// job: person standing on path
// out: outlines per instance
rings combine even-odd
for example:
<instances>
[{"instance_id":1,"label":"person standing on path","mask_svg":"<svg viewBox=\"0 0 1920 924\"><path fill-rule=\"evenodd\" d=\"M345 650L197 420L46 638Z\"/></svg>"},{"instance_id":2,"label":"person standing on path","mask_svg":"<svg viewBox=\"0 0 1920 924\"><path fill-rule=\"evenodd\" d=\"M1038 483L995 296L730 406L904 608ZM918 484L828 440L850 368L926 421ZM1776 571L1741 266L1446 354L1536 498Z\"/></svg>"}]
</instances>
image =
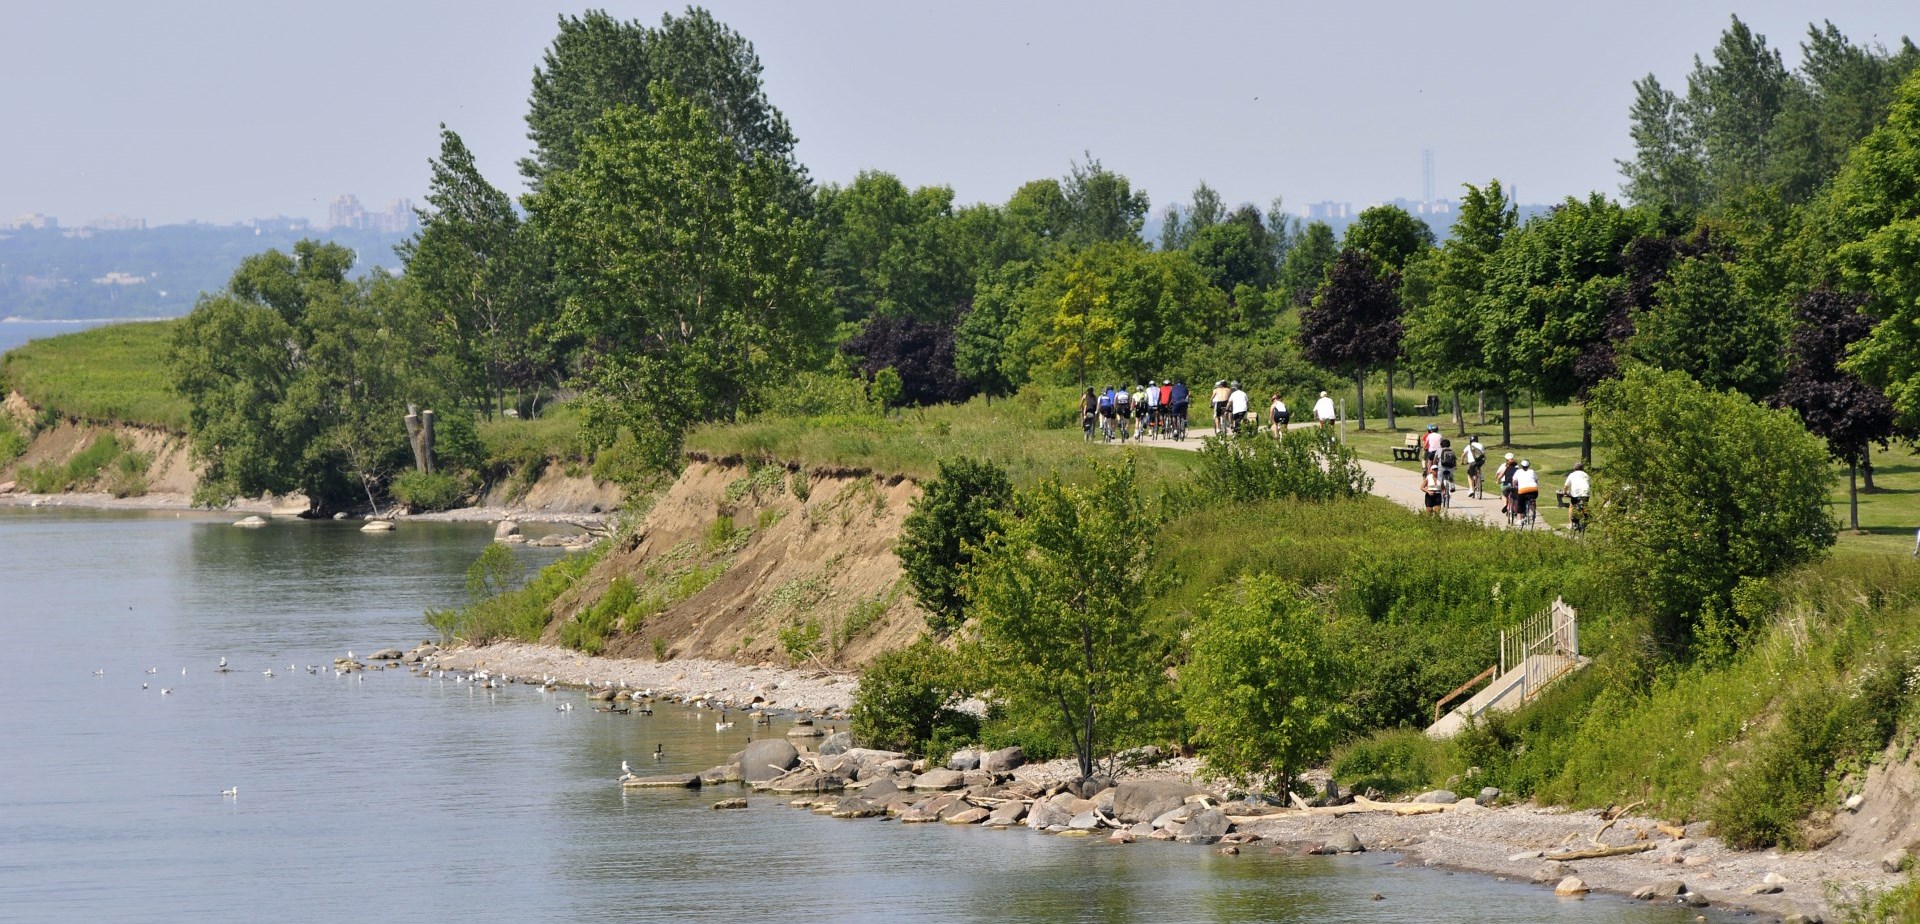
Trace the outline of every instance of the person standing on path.
<instances>
[{"instance_id":1,"label":"person standing on path","mask_svg":"<svg viewBox=\"0 0 1920 924\"><path fill-rule=\"evenodd\" d=\"M1333 401L1327 391L1321 391L1314 407L1314 411L1317 421L1323 428L1331 426L1335 421L1337 414Z\"/></svg>"},{"instance_id":2,"label":"person standing on path","mask_svg":"<svg viewBox=\"0 0 1920 924\"><path fill-rule=\"evenodd\" d=\"M1445 488L1438 464L1427 464L1422 482L1423 499L1425 507L1425 512L1437 514L1443 500L1443 492Z\"/></svg>"}]
</instances>

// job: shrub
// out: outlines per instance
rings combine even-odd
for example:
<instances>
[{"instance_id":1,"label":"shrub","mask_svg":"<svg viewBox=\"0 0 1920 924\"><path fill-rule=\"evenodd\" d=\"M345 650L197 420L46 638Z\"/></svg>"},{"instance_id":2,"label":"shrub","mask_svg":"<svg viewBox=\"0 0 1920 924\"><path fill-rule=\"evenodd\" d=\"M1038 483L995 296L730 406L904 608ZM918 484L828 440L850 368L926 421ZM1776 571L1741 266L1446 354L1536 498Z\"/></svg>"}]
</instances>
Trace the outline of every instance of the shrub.
<instances>
[{"instance_id":1,"label":"shrub","mask_svg":"<svg viewBox=\"0 0 1920 924\"><path fill-rule=\"evenodd\" d=\"M416 471L406 471L395 477L390 486L391 494L414 511L421 512L445 510L461 505L465 498L465 487L459 479L443 472L424 473Z\"/></svg>"},{"instance_id":2,"label":"shrub","mask_svg":"<svg viewBox=\"0 0 1920 924\"><path fill-rule=\"evenodd\" d=\"M636 587L629 578L622 576L614 579L599 599L561 627L560 641L564 646L577 649L591 655L598 655L605 650L607 637L623 627L622 623L639 599Z\"/></svg>"},{"instance_id":3,"label":"shrub","mask_svg":"<svg viewBox=\"0 0 1920 924\"><path fill-rule=\"evenodd\" d=\"M151 461L150 454L129 450L119 454L107 468L103 481L103 488L115 497L120 498L145 494L148 486L146 477Z\"/></svg>"},{"instance_id":4,"label":"shrub","mask_svg":"<svg viewBox=\"0 0 1920 924\"><path fill-rule=\"evenodd\" d=\"M1350 713L1344 700L1346 670L1338 662L1325 617L1290 583L1263 575L1220 590L1209 598L1192 629L1192 657L1180 674L1180 697L1197 742L1203 744L1207 768L1240 781L1260 780L1288 790L1299 771L1325 755L1347 723Z\"/></svg>"},{"instance_id":5,"label":"shrub","mask_svg":"<svg viewBox=\"0 0 1920 924\"><path fill-rule=\"evenodd\" d=\"M586 551L566 556L545 567L526 585L510 590L500 589L517 577L517 568L503 567L499 556L512 554L504 546L490 545L468 573L469 600L465 606L426 611L425 620L445 641L457 640L477 645L502 639L537 642L551 619L551 603L578 581L602 558L608 546L604 542Z\"/></svg>"},{"instance_id":6,"label":"shrub","mask_svg":"<svg viewBox=\"0 0 1920 924\"><path fill-rule=\"evenodd\" d=\"M925 639L910 646L883 654L872 661L861 675L851 713L851 735L861 746L926 754L930 743L972 740L978 733L978 719L954 708L972 693L960 675L952 653Z\"/></svg>"},{"instance_id":7,"label":"shrub","mask_svg":"<svg viewBox=\"0 0 1920 924\"><path fill-rule=\"evenodd\" d=\"M1335 754L1330 769L1334 779L1356 792L1374 789L1388 796L1428 789L1444 779L1452 773L1451 746L1448 742L1432 739L1419 729L1395 729L1380 732L1347 745Z\"/></svg>"},{"instance_id":8,"label":"shrub","mask_svg":"<svg viewBox=\"0 0 1920 924\"><path fill-rule=\"evenodd\" d=\"M30 437L11 417L0 413L0 467L6 466L25 453L31 441Z\"/></svg>"},{"instance_id":9,"label":"shrub","mask_svg":"<svg viewBox=\"0 0 1920 924\"><path fill-rule=\"evenodd\" d=\"M1193 483L1192 505L1224 501L1245 502L1290 498L1320 502L1364 496L1373 483L1359 463L1357 452L1330 433L1314 427L1288 431L1280 440L1251 430L1232 437L1209 437L1202 445L1200 466Z\"/></svg>"},{"instance_id":10,"label":"shrub","mask_svg":"<svg viewBox=\"0 0 1920 924\"><path fill-rule=\"evenodd\" d=\"M896 548L905 573L935 632L944 633L960 625L965 619L965 601L961 591L970 571L975 551L997 532L997 516L1011 505L1014 490L1006 471L991 462L962 458L940 462L938 476L927 483L902 525L902 535Z\"/></svg>"}]
</instances>

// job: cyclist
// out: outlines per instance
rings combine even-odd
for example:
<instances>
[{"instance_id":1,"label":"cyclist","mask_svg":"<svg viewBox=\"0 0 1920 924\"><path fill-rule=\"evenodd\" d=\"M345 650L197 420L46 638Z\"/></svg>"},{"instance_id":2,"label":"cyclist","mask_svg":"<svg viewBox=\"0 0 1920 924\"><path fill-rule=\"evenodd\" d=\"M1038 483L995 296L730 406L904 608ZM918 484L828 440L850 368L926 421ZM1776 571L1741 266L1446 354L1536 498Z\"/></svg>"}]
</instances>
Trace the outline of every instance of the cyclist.
<instances>
[{"instance_id":1,"label":"cyclist","mask_svg":"<svg viewBox=\"0 0 1920 924\"><path fill-rule=\"evenodd\" d=\"M1103 440L1110 442L1114 436L1115 412L1114 388L1109 385L1099 394L1099 419Z\"/></svg>"},{"instance_id":2,"label":"cyclist","mask_svg":"<svg viewBox=\"0 0 1920 924\"><path fill-rule=\"evenodd\" d=\"M1271 397L1270 414L1270 422L1272 426L1273 436L1277 439L1284 435L1290 416L1289 410L1281 395L1276 393Z\"/></svg>"},{"instance_id":3,"label":"cyclist","mask_svg":"<svg viewBox=\"0 0 1920 924\"><path fill-rule=\"evenodd\" d=\"M1190 393L1183 379L1174 383L1170 394L1173 406L1174 422L1174 434L1176 440L1184 440L1190 401Z\"/></svg>"},{"instance_id":4,"label":"cyclist","mask_svg":"<svg viewBox=\"0 0 1920 924\"><path fill-rule=\"evenodd\" d=\"M1502 511L1511 523L1517 512L1514 491L1513 476L1518 468L1514 454L1510 452L1505 454L1503 462L1496 470L1495 475L1496 481L1500 488L1502 497Z\"/></svg>"},{"instance_id":5,"label":"cyclist","mask_svg":"<svg viewBox=\"0 0 1920 924\"><path fill-rule=\"evenodd\" d=\"M1147 436L1153 436L1159 425L1161 416L1159 388L1150 378L1143 390L1145 399L1144 406L1146 413L1144 430Z\"/></svg>"},{"instance_id":6,"label":"cyclist","mask_svg":"<svg viewBox=\"0 0 1920 924\"><path fill-rule=\"evenodd\" d=\"M1172 394L1172 381L1163 379L1159 387L1159 399L1161 419L1161 437L1167 437L1173 433L1175 412Z\"/></svg>"},{"instance_id":7,"label":"cyclist","mask_svg":"<svg viewBox=\"0 0 1920 924\"><path fill-rule=\"evenodd\" d=\"M1571 506L1570 515L1571 525L1575 532L1583 532L1586 524L1587 506L1591 491L1590 479L1584 468L1584 463L1576 463L1565 479L1561 492L1568 497Z\"/></svg>"},{"instance_id":8,"label":"cyclist","mask_svg":"<svg viewBox=\"0 0 1920 924\"><path fill-rule=\"evenodd\" d=\"M1146 399L1146 390L1144 386L1136 385L1133 392L1134 434L1136 440L1145 438L1149 420L1149 409Z\"/></svg>"},{"instance_id":9,"label":"cyclist","mask_svg":"<svg viewBox=\"0 0 1920 924\"><path fill-rule=\"evenodd\" d=\"M1444 492L1443 499L1448 503L1444 505L1450 506L1450 496L1454 489L1456 468L1458 459L1449 439L1441 438L1438 461Z\"/></svg>"},{"instance_id":10,"label":"cyclist","mask_svg":"<svg viewBox=\"0 0 1920 924\"><path fill-rule=\"evenodd\" d=\"M1093 437L1095 419L1098 407L1095 391L1092 387L1086 387L1080 402L1081 421L1085 440L1091 441Z\"/></svg>"},{"instance_id":11,"label":"cyclist","mask_svg":"<svg viewBox=\"0 0 1920 924\"><path fill-rule=\"evenodd\" d=\"M1485 450L1477 435L1472 435L1468 443L1463 460L1466 464L1469 477L1470 498L1480 499L1482 491L1482 470L1485 457Z\"/></svg>"},{"instance_id":12,"label":"cyclist","mask_svg":"<svg viewBox=\"0 0 1920 924\"><path fill-rule=\"evenodd\" d=\"M1226 428L1225 423L1227 408L1227 403L1232 390L1227 387L1227 380L1218 380L1212 392L1211 401L1216 435L1222 434Z\"/></svg>"},{"instance_id":13,"label":"cyclist","mask_svg":"<svg viewBox=\"0 0 1920 924\"><path fill-rule=\"evenodd\" d=\"M1337 415L1334 403L1327 391L1320 391L1319 397L1314 407L1314 411L1317 422L1324 428L1334 424Z\"/></svg>"},{"instance_id":14,"label":"cyclist","mask_svg":"<svg viewBox=\"0 0 1920 924\"><path fill-rule=\"evenodd\" d=\"M1249 408L1249 397L1238 381L1233 381L1229 398L1229 408L1230 426L1236 434L1246 422Z\"/></svg>"},{"instance_id":15,"label":"cyclist","mask_svg":"<svg viewBox=\"0 0 1920 924\"><path fill-rule=\"evenodd\" d=\"M1128 432L1131 422L1131 414L1132 400L1126 386L1122 385L1115 392L1115 415L1120 439L1124 443L1128 436Z\"/></svg>"},{"instance_id":16,"label":"cyclist","mask_svg":"<svg viewBox=\"0 0 1920 924\"><path fill-rule=\"evenodd\" d=\"M1513 478L1520 520L1530 526L1537 522L1537 512L1536 505L1538 490L1538 480L1537 473L1531 469L1529 460L1521 459Z\"/></svg>"}]
</instances>

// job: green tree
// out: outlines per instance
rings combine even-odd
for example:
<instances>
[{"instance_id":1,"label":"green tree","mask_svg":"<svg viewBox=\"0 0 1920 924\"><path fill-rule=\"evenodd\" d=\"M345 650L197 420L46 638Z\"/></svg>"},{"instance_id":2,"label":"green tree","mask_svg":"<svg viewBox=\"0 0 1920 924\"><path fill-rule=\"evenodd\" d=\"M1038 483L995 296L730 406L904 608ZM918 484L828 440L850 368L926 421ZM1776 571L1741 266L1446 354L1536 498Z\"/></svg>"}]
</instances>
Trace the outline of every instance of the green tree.
<instances>
[{"instance_id":1,"label":"green tree","mask_svg":"<svg viewBox=\"0 0 1920 924\"><path fill-rule=\"evenodd\" d=\"M1025 360L1010 346L1020 322L1018 299L1035 274L1034 264L1023 261L1007 264L985 274L978 280L972 302L960 319L955 331L955 366L958 373L991 398L1010 394L1026 381Z\"/></svg>"},{"instance_id":2,"label":"green tree","mask_svg":"<svg viewBox=\"0 0 1920 924\"><path fill-rule=\"evenodd\" d=\"M1226 219L1226 208L1218 193L1202 180L1195 188L1191 196L1191 203L1184 208L1177 204L1168 206L1164 213L1161 232L1160 250L1167 251L1186 249L1198 233Z\"/></svg>"},{"instance_id":3,"label":"green tree","mask_svg":"<svg viewBox=\"0 0 1920 924\"><path fill-rule=\"evenodd\" d=\"M1140 246L1140 235L1150 203L1145 190L1134 190L1125 176L1108 170L1088 152L1084 161L1072 163L1067 177L1060 183L1059 242L1075 248L1101 243L1124 242Z\"/></svg>"},{"instance_id":4,"label":"green tree","mask_svg":"<svg viewBox=\"0 0 1920 924\"><path fill-rule=\"evenodd\" d=\"M1402 300L1406 307L1403 346L1409 363L1426 378L1454 391L1457 411L1460 390L1482 388L1495 381L1479 331L1483 321L1478 305L1487 284L1487 263L1517 227L1517 209L1496 178L1480 188L1467 184L1449 240L1438 250L1408 265L1402 287ZM1464 425L1464 419L1456 415L1456 422Z\"/></svg>"},{"instance_id":5,"label":"green tree","mask_svg":"<svg viewBox=\"0 0 1920 924\"><path fill-rule=\"evenodd\" d=\"M606 440L617 427L630 431L651 460L670 467L686 426L752 408L762 390L820 354L833 321L813 271L817 241L808 223L792 215L783 204L784 166L762 155L743 160L708 112L656 84L651 112L625 106L609 111L581 149L578 168L550 175L528 204L550 244L567 300L561 322L592 344L593 361L583 375L588 422Z\"/></svg>"},{"instance_id":6,"label":"green tree","mask_svg":"<svg viewBox=\"0 0 1920 924\"><path fill-rule=\"evenodd\" d=\"M973 292L974 280L957 247L950 187L925 187L910 191L894 175L863 170L848 187L829 184L816 190L814 213L821 230L823 278L844 321L859 321L876 314L907 315L923 320L943 319Z\"/></svg>"},{"instance_id":7,"label":"green tree","mask_svg":"<svg viewBox=\"0 0 1920 924\"><path fill-rule=\"evenodd\" d=\"M1308 224L1298 233L1281 266L1278 285L1296 304L1303 305L1311 301L1313 294L1325 279L1327 272L1341 251L1331 227L1323 222L1316 221Z\"/></svg>"},{"instance_id":8,"label":"green tree","mask_svg":"<svg viewBox=\"0 0 1920 924\"><path fill-rule=\"evenodd\" d=\"M804 174L791 154L796 140L783 114L767 100L761 78L762 66L751 43L702 8L690 6L683 16L663 15L660 27L652 29L637 20L621 22L600 9L559 19L559 30L535 72L526 120L535 151L521 162L521 170L538 190L548 175L578 166L583 141L601 128L603 114L622 105L650 109L658 99L649 89L656 82L666 83L675 97L687 99L711 115L720 133L732 140L743 159L761 155L788 170L791 192L804 182Z\"/></svg>"},{"instance_id":9,"label":"green tree","mask_svg":"<svg viewBox=\"0 0 1920 924\"><path fill-rule=\"evenodd\" d=\"M406 266L406 276L428 309L435 338L453 365L452 373L470 405L490 418L506 409L508 389L538 364L536 326L544 319L534 296L533 276L538 272L533 251L522 238L520 222L509 197L484 179L460 136L442 125L440 157L431 161L431 177L427 201L433 208L419 211L420 230L395 250Z\"/></svg>"},{"instance_id":10,"label":"green tree","mask_svg":"<svg viewBox=\"0 0 1920 924\"><path fill-rule=\"evenodd\" d=\"M1837 244L1832 257L1836 272L1850 289L1872 294L1866 312L1880 320L1866 339L1854 346L1846 366L1892 399L1901 430L1920 428L1920 188L1912 180L1920 174L1920 71L1905 80L1884 124L1856 146L1834 181L1827 203L1822 204L1830 236Z\"/></svg>"},{"instance_id":11,"label":"green tree","mask_svg":"<svg viewBox=\"0 0 1920 924\"><path fill-rule=\"evenodd\" d=\"M1755 33L1736 16L1715 46L1711 65L1696 56L1683 108L1705 156L1705 176L1713 199L1725 198L1766 181L1774 151L1769 144L1775 123L1792 92L1792 80L1777 50L1768 47L1765 36Z\"/></svg>"},{"instance_id":12,"label":"green tree","mask_svg":"<svg viewBox=\"0 0 1920 924\"><path fill-rule=\"evenodd\" d=\"M961 458L940 461L937 476L924 484L902 526L901 537L896 547L903 569L934 630L943 633L959 626L967 618L963 590L978 550L997 532L1000 516L1012 506L1013 488L1006 471L990 461Z\"/></svg>"},{"instance_id":13,"label":"green tree","mask_svg":"<svg viewBox=\"0 0 1920 924\"><path fill-rule=\"evenodd\" d=\"M907 647L883 653L867 665L860 678L851 711L850 732L861 746L925 754L929 745L937 740L969 737L977 730L978 718L956 708L973 693L953 653L924 638Z\"/></svg>"},{"instance_id":14,"label":"green tree","mask_svg":"<svg viewBox=\"0 0 1920 924\"><path fill-rule=\"evenodd\" d=\"M1768 409L1737 393L1707 389L1683 374L1631 365L1618 379L1595 388L1590 404L1597 439L1612 452L1595 485L1595 531L1602 540L1602 559L1613 588L1651 619L1654 639L1677 653L1701 635L1726 638L1743 629L1731 597L1743 578L1763 578L1817 558L1834 542L1837 526L1826 505L1835 479L1824 443L1806 431L1793 411Z\"/></svg>"},{"instance_id":15,"label":"green tree","mask_svg":"<svg viewBox=\"0 0 1920 924\"><path fill-rule=\"evenodd\" d=\"M1353 375L1359 401L1357 412L1361 429L1365 429L1364 381L1369 369L1387 367L1391 402L1392 363L1400 351L1402 311L1398 295L1398 273L1381 269L1377 260L1364 250L1343 249L1314 297L1313 305L1301 313L1298 334L1302 355L1321 367Z\"/></svg>"},{"instance_id":16,"label":"green tree","mask_svg":"<svg viewBox=\"0 0 1920 924\"><path fill-rule=\"evenodd\" d=\"M1243 206L1221 221L1194 232L1186 252L1202 269L1211 283L1223 292L1231 293L1240 285L1262 290L1271 286L1277 277L1278 267L1274 260L1275 246L1259 211L1251 206Z\"/></svg>"},{"instance_id":17,"label":"green tree","mask_svg":"<svg viewBox=\"0 0 1920 924\"><path fill-rule=\"evenodd\" d=\"M1192 655L1180 674L1180 699L1210 771L1244 782L1263 781L1289 791L1301 770L1326 756L1350 722L1345 679L1349 673L1341 663L1325 617L1301 588L1275 577L1259 574L1212 593L1203 604L1192 628Z\"/></svg>"},{"instance_id":18,"label":"green tree","mask_svg":"<svg viewBox=\"0 0 1920 924\"><path fill-rule=\"evenodd\" d=\"M1759 400L1777 391L1784 377L1789 320L1752 282L1750 265L1744 264L1722 247L1708 246L1700 253L1676 259L1665 279L1656 286L1653 308L1634 314L1635 334L1627 346L1631 356L1661 369L1682 371L1708 388L1736 390Z\"/></svg>"},{"instance_id":19,"label":"green tree","mask_svg":"<svg viewBox=\"0 0 1920 924\"><path fill-rule=\"evenodd\" d=\"M1689 213L1701 205L1704 197L1703 176L1705 168L1699 143L1678 96L1663 87L1653 74L1634 82L1635 99L1630 112L1631 134L1635 148L1635 159L1616 161L1626 180L1622 191L1633 204Z\"/></svg>"},{"instance_id":20,"label":"green tree","mask_svg":"<svg viewBox=\"0 0 1920 924\"><path fill-rule=\"evenodd\" d=\"M1009 519L977 560L967 592L977 619L985 674L982 685L1011 708L1028 715L1043 716L1074 748L1082 777L1093 774L1094 757L1142 732L1145 721L1168 697L1162 640L1155 637L1142 617L1150 575L1152 524L1137 490L1131 459L1116 466L1097 466L1091 483L1084 487L1069 486L1053 475L1018 496L1019 519Z\"/></svg>"},{"instance_id":21,"label":"green tree","mask_svg":"<svg viewBox=\"0 0 1920 924\"><path fill-rule=\"evenodd\" d=\"M1430 227L1420 219L1395 206L1379 205L1364 210L1347 230L1342 243L1343 249L1362 251L1372 256L1383 271L1398 272L1417 256L1434 246L1434 236Z\"/></svg>"}]
</instances>

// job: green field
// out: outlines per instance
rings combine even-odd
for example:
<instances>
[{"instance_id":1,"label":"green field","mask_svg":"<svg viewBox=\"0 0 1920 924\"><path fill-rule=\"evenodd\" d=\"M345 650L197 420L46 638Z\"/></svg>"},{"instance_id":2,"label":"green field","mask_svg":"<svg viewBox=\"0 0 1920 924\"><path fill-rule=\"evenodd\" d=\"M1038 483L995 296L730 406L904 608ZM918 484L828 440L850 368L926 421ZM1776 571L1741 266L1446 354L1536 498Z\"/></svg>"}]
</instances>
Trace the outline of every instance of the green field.
<instances>
[{"instance_id":1,"label":"green field","mask_svg":"<svg viewBox=\"0 0 1920 924\"><path fill-rule=\"evenodd\" d=\"M164 356L176 321L159 321L116 324L32 342L0 356L0 381L39 408L61 416L106 422L122 422L182 431L187 427L188 404L170 388Z\"/></svg>"}]
</instances>

